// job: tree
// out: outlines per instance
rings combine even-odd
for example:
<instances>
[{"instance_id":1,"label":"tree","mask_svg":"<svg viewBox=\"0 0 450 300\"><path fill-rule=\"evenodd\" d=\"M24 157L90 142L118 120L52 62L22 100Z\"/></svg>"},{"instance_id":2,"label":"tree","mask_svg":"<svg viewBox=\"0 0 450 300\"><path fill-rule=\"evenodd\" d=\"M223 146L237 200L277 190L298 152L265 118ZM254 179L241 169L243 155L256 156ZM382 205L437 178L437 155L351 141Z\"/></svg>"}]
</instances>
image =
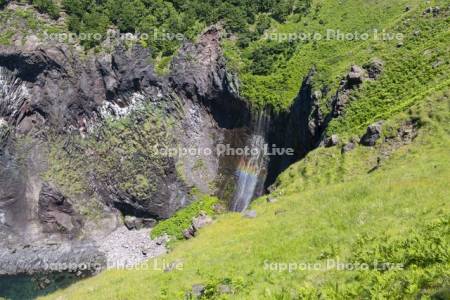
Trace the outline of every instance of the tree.
<instances>
[{"instance_id":1,"label":"tree","mask_svg":"<svg viewBox=\"0 0 450 300\"><path fill-rule=\"evenodd\" d=\"M106 9L110 19L118 27L121 32L135 32L142 18L148 13L146 8L144 4L141 0L121 1L113 0L109 0L106 4Z\"/></svg>"}]
</instances>

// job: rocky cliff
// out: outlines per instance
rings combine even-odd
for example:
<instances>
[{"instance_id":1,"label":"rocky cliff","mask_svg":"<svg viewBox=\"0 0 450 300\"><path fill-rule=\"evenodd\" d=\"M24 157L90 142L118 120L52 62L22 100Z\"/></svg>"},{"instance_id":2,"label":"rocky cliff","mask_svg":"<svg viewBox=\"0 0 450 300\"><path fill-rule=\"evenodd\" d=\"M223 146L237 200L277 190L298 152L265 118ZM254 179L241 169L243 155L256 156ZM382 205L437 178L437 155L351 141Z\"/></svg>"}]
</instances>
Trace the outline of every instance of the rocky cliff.
<instances>
[{"instance_id":1,"label":"rocky cliff","mask_svg":"<svg viewBox=\"0 0 450 300\"><path fill-rule=\"evenodd\" d=\"M192 189L205 193L215 193L214 185L219 176L219 157L212 155L165 157L154 159L150 150L157 146L184 148L212 148L225 140L227 131L247 126L250 116L247 104L237 96L237 79L226 71L219 43L220 31L214 27L205 31L196 43L187 43L180 49L171 66L171 72L165 76L156 76L149 51L136 45L130 48L119 46L111 53L86 56L74 48L59 44L23 48L11 46L0 46L0 85L1 89L0 116L1 123L0 176L0 227L2 254L0 258L1 271L10 274L38 271L43 262L64 261L65 255L80 255L86 260L101 260L102 255L92 242L114 230L121 223L120 214L157 219L167 218L177 210L194 200ZM103 152L97 147L105 138L105 123L131 119L138 129L131 139L122 141ZM21 266L10 263L31 247L39 263L33 267L25 262ZM48 244L72 244L64 255L49 255ZM127 177L142 178L140 191L128 185ZM75 250L84 245L90 249L90 257L81 255L86 251ZM142 122L147 122L150 130L139 132ZM72 189L79 181L83 181L82 190ZM108 163L103 163L101 154L109 157ZM51 172L56 169L61 173L60 179ZM93 210L98 214L97 219L91 216ZM118 153L125 149L132 149L125 153ZM77 176L71 177L72 171L76 171ZM137 144L143 147L132 148Z\"/></svg>"}]
</instances>

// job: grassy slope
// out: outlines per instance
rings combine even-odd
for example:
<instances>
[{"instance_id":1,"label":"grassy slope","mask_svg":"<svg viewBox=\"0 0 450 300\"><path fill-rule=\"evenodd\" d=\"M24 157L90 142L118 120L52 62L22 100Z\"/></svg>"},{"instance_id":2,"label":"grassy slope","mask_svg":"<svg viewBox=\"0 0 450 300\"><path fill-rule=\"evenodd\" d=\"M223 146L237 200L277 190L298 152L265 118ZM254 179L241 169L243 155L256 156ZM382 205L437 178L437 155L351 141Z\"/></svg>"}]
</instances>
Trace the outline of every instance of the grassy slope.
<instances>
[{"instance_id":1,"label":"grassy slope","mask_svg":"<svg viewBox=\"0 0 450 300\"><path fill-rule=\"evenodd\" d=\"M283 262L323 262L327 257L338 258L344 261L361 260L362 254L373 258L380 254L369 247L373 243L377 245L397 245L394 239L416 236L410 231L415 228L424 229L429 221L449 216L450 212L447 193L450 176L449 137L449 97L438 92L449 89L448 17L429 18L419 17L425 8L423 1L372 1L352 0L338 1L314 1L321 6L317 14L275 26L278 32L322 31L326 28L338 28L345 32L366 31L376 28L402 32L407 36L403 47L397 48L397 41L387 42L366 41L362 42L325 41L300 45L290 60L282 60L268 76L256 76L245 71L245 66L251 63L245 56L265 41L257 41L241 53L227 42L226 48L227 54L236 58L229 63L240 69L243 95L253 102L260 104L269 104L279 109L287 108L298 91L301 80L314 63L318 69L317 89L329 84L331 90L325 99L332 95L340 78L352 63L363 64L373 57L381 57L386 63L385 73L378 81L364 85L355 97L343 118L333 121L328 131L346 137L361 133L367 124L380 119L388 119L395 125L410 117L420 118L425 125L414 144L401 147L390 158L382 159L381 168L370 174L366 172L374 167L384 147L380 145L372 149L360 147L342 157L338 148L319 149L311 153L305 160L294 165L280 176L275 194L279 201L273 204L266 204L263 198L254 203L259 216L254 219L244 219L238 214L229 214L219 217L215 224L203 230L197 239L176 244L173 252L158 260L159 264L180 259L184 264L183 270L166 273L159 270L108 271L94 278L88 279L47 297L55 299L168 299L181 298L195 283L210 283L211 289L222 281L230 281L235 289L237 298L289 298L290 294L309 295L319 292L331 298L348 297L353 293L369 298L374 293L379 296L417 294L421 288L431 293L446 280L442 268L450 269L448 264L432 262L400 273L370 271L361 279L358 272L324 271L270 272L264 270L264 261ZM374 240L365 246L357 246L358 237L367 235ZM445 1L435 0L430 4L445 7ZM404 11L406 4L413 6L409 13ZM408 258L396 252L400 262ZM422 32L417 38L413 34L418 28ZM447 228L441 236L449 240ZM432 64L440 60L440 64L433 69ZM407 240L401 245L415 244ZM408 113L408 108L414 105L415 109ZM419 243L425 237L419 235Z\"/></svg>"},{"instance_id":2,"label":"grassy slope","mask_svg":"<svg viewBox=\"0 0 450 300\"><path fill-rule=\"evenodd\" d=\"M309 155L307 159L292 166L279 179L278 187L274 193L279 200L275 203L266 203L263 197L252 205L259 215L254 219L247 219L236 213L220 216L213 225L202 230L198 238L177 244L170 254L157 260L159 264L179 260L183 261L183 270L168 272L157 270L108 271L96 277L85 280L48 297L48 299L158 299L180 299L195 283L209 283L212 292L219 281L231 282L237 293L232 298L258 299L269 298L289 299L294 295L308 295L314 300L320 293L329 298L379 297L404 299L422 293L429 294L449 282L449 229L450 205L448 199L448 183L450 179L450 96L447 89L442 93L436 93L417 104L409 112L391 120L392 125L408 118L419 119L423 126L412 144L402 146L382 162L378 170L368 174L384 145L367 148L360 147L343 156L336 148L319 149ZM286 272L268 271L264 269L264 262L324 262L327 257L344 261L372 261L376 259L405 263L411 261L418 266L409 265L405 271L369 271L362 273L355 271L302 271ZM420 234L426 225L439 219L448 221L432 228L441 228ZM428 261L437 252L439 257L434 260Z\"/></svg>"},{"instance_id":3,"label":"grassy slope","mask_svg":"<svg viewBox=\"0 0 450 300\"><path fill-rule=\"evenodd\" d=\"M448 25L448 17L431 18L421 16L427 5L422 1L374 1L353 0L349 1L314 1L312 13L300 20L291 20L284 24L278 24L271 29L270 33L295 33L304 32L311 33L318 32L325 36L326 30L331 29L347 32L371 33L375 29L404 34L403 47L397 47L398 40L387 41L375 40L371 34L369 39L349 41L323 39L313 42L305 42L297 41L295 53L289 58L282 58L268 75L254 75L249 72L247 67L253 63L249 55L255 49L269 43L263 39L253 43L243 51L239 51L229 43L225 43L232 66L239 70L242 81L242 94L252 102L261 105L271 105L280 111L289 107L296 95L301 81L314 64L317 68L316 85L318 90L328 86L329 91L324 100L328 99L334 94L341 77L348 69L351 64L363 65L372 58L378 57L386 61L385 79L369 86L360 94L355 97L359 100L365 100L364 106L370 106L367 102L373 101L378 113L384 113L385 117L395 108L402 109L402 105L416 93L426 90L444 78L448 67L448 61L437 68L431 68L431 64L436 61L437 56L448 56L446 42L449 38ZM374 115L372 111L366 109L367 116L357 111L362 107L355 107L356 115L352 117L351 123L333 125L334 131L343 131L359 122L364 127ZM429 5L446 6L444 1L431 1ZM405 11L406 4L411 7L411 11ZM417 31L421 31L419 36L413 34ZM428 55L423 54L428 49Z\"/></svg>"}]
</instances>

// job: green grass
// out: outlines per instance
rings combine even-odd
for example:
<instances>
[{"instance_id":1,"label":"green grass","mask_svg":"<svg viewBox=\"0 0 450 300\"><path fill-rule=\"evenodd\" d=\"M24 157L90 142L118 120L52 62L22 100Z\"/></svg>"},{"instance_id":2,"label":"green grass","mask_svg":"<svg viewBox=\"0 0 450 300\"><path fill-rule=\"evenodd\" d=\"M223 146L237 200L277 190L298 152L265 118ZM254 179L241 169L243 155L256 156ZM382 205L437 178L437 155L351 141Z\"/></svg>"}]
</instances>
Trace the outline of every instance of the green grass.
<instances>
[{"instance_id":1,"label":"green grass","mask_svg":"<svg viewBox=\"0 0 450 300\"><path fill-rule=\"evenodd\" d=\"M435 6L445 7L445 1L431 1L430 5L418 0L412 1L366 1L362 0L342 1L318 1L313 1L312 13L301 19L290 18L285 24L277 24L269 30L268 35L279 33L319 33L325 38L327 29L338 30L345 33L349 32L370 33L370 39L347 41L323 38L315 41L294 41L292 47L296 48L295 52L289 56L281 54L269 70L268 75L258 75L253 73L254 65L265 64L267 59L273 59L277 54L270 55L264 59L252 59L252 54L258 49L265 47L272 42L263 38L250 44L247 48L241 50L229 41L224 42L225 53L229 61L230 69L235 70L240 74L242 95L257 106L270 106L277 110L287 110L298 93L301 82L312 66L316 66L318 72L314 83L318 91L325 88L329 91L324 96L322 106L325 110L330 97L334 94L342 77L352 64L363 65L376 56L386 61L385 75L377 82L366 86L354 98L355 105L348 109L349 118L332 125L331 129L340 132L369 122L375 108L389 116L387 110L401 105L417 92L426 90L444 78L449 71L447 44L449 38L448 25L449 20L445 13L438 17L423 17L422 13L427 6ZM397 47L398 41L374 40L373 29L384 30L390 33L400 33L404 35L403 47ZM438 67L432 69L432 65L439 56L444 62ZM411 7L411 11L405 12L406 4ZM420 35L416 36L414 32L420 30ZM431 53L423 55L426 50Z\"/></svg>"},{"instance_id":2,"label":"green grass","mask_svg":"<svg viewBox=\"0 0 450 300\"><path fill-rule=\"evenodd\" d=\"M430 96L390 121L390 126L399 125L406 120L420 118L419 136L411 143L396 147L374 172L368 172L387 143L380 143L374 148L357 147L353 152L341 155L336 148L319 149L313 152L304 160L292 166L280 177L273 195L279 201L267 204L264 197L256 200L251 208L257 210L257 217L249 220L236 212L217 217L214 224L201 230L199 236L194 239L176 244L172 252L156 261L182 261L183 269L169 272L158 270L109 270L42 299L160 299L182 299L194 284L202 283L207 286L205 298L242 299L412 299L416 297L426 298L449 284L450 204L448 200L448 183L450 179L450 104L448 90ZM367 263L370 269L352 271L331 269L283 271L270 270L270 263L317 263L325 265L328 258L342 262ZM219 285L224 283L232 286L234 294L218 296ZM374 268L374 261L401 264L402 268Z\"/></svg>"}]
</instances>

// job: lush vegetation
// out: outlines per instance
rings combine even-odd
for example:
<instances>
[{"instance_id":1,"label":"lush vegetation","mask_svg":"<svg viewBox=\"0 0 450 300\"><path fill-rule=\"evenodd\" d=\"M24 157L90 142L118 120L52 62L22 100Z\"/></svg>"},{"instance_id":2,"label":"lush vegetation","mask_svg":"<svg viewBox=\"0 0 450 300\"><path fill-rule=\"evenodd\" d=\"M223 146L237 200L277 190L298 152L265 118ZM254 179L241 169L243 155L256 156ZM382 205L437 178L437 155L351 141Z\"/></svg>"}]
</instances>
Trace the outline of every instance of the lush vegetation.
<instances>
[{"instance_id":1,"label":"lush vegetation","mask_svg":"<svg viewBox=\"0 0 450 300\"><path fill-rule=\"evenodd\" d=\"M56 4L51 0L31 0L32 4L36 7L39 12L46 13L51 17L55 19L58 19L60 14L60 9L58 5Z\"/></svg>"},{"instance_id":2,"label":"lush vegetation","mask_svg":"<svg viewBox=\"0 0 450 300\"><path fill-rule=\"evenodd\" d=\"M191 226L192 219L200 215L200 213L204 213L210 216L215 215L214 207L219 201L217 197L204 195L199 197L195 201L188 206L178 211L170 218L166 220L159 222L152 230L151 234L153 238L166 234L176 239L183 239L183 231Z\"/></svg>"},{"instance_id":3,"label":"lush vegetation","mask_svg":"<svg viewBox=\"0 0 450 300\"><path fill-rule=\"evenodd\" d=\"M187 39L193 39L206 26L220 22L229 33L237 34L241 45L246 45L249 41L257 39L269 25L272 18L283 22L289 14L303 14L309 9L310 0L291 0L275 1L271 0L261 1L237 0L233 1L199 0L180 1L176 0L159 0L155 1L139 0L128 1L112 0L99 1L85 0L63 0L62 5L69 15L68 24L70 30L79 33L98 33L104 36L108 27L114 25L122 32L146 34L150 37L142 41L144 45L150 46L155 57L159 55L166 56L171 56L183 41L173 36L180 34ZM81 42L90 47L97 45L101 40L88 39Z\"/></svg>"},{"instance_id":4,"label":"lush vegetation","mask_svg":"<svg viewBox=\"0 0 450 300\"><path fill-rule=\"evenodd\" d=\"M385 135L375 148L359 147L342 155L337 147L319 149L309 154L306 159L292 166L281 176L271 197L278 200L274 203L266 203L266 196L254 202L252 209L256 210L258 216L253 219L244 218L241 214L233 213L218 216L214 224L201 230L200 235L194 239L176 244L174 250L163 258L168 261L183 261L183 269L170 272L155 270L111 270L51 295L46 299L140 299L144 294L153 299L181 299L190 294L193 284L205 285L204 299L241 299L391 299L428 298L432 295L445 299L449 284L450 206L448 200L447 186L450 179L450 157L447 150L450 145L450 92L446 89L428 96L403 113L388 121ZM418 123L418 137L412 142L393 144L387 138L392 129L395 133L408 121ZM329 261L368 266L351 270L326 267ZM304 269L307 263L323 266L318 269ZM378 164L377 157L390 153ZM228 286L231 294L224 294L224 286Z\"/></svg>"},{"instance_id":5,"label":"lush vegetation","mask_svg":"<svg viewBox=\"0 0 450 300\"><path fill-rule=\"evenodd\" d=\"M288 109L299 90L300 83L312 66L316 67L318 74L315 80L316 89L322 92L323 111L327 111L327 104L335 93L342 76L347 72L352 64L363 65L373 58L378 57L385 61L385 74L381 80L366 86L352 98L351 117L332 125L331 129L337 131L351 127L365 126L375 117L388 117L396 108L403 109L407 101L420 92L427 90L445 77L448 72L448 59L442 59L443 63L438 66L434 65L438 57L449 57L444 45L449 38L448 19L445 13L434 17L422 14L428 6L436 6L445 7L445 1L432 1L426 4L419 1L327 1L313 1L310 13L302 18L292 16L283 24L274 23L261 39L255 41L245 48L239 48L233 41L224 41L224 46L231 65L239 74L242 81L241 92L250 101L260 106L271 106L276 110ZM332 32L370 34L366 39L356 38L349 40L336 38L331 33L327 39L328 31ZM374 35L375 29L389 33L391 37L384 39ZM392 38L392 34L402 33L403 39ZM314 38L314 33L320 34L321 38ZM305 39L299 34L306 34ZM408 5L410 10L404 9Z\"/></svg>"}]
</instances>

